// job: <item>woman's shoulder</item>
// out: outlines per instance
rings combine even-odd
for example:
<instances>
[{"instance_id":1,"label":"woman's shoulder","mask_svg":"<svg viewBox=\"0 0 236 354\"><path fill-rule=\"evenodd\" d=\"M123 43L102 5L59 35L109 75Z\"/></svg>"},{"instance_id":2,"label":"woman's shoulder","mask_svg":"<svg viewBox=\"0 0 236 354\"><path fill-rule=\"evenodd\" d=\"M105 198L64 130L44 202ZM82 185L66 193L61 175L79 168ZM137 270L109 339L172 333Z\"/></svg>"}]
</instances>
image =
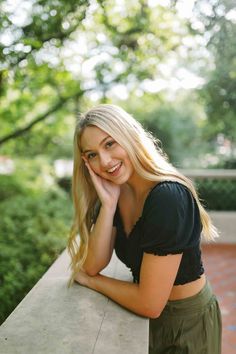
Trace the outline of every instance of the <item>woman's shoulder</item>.
<instances>
[{"instance_id":1,"label":"woman's shoulder","mask_svg":"<svg viewBox=\"0 0 236 354\"><path fill-rule=\"evenodd\" d=\"M177 181L171 181L167 180L158 183L153 187L148 196L146 200L144 211L156 206L160 208L168 207L168 209L173 208L178 205L188 204L190 203L194 203L194 199L191 192L186 186L181 183Z\"/></svg>"},{"instance_id":2,"label":"woman's shoulder","mask_svg":"<svg viewBox=\"0 0 236 354\"><path fill-rule=\"evenodd\" d=\"M189 189L183 184L181 182L175 181L166 180L158 183L153 187L149 194L149 196L154 196L160 194L168 196L168 195L172 196L178 194L176 195L183 193L191 193Z\"/></svg>"},{"instance_id":3,"label":"woman's shoulder","mask_svg":"<svg viewBox=\"0 0 236 354\"><path fill-rule=\"evenodd\" d=\"M186 186L179 182L173 181L164 181L157 184L151 191L146 201L143 213L143 222L142 226L144 231L142 240L145 251L160 255L176 253L197 244L199 240L201 229L201 224L198 206L190 190Z\"/></svg>"}]
</instances>

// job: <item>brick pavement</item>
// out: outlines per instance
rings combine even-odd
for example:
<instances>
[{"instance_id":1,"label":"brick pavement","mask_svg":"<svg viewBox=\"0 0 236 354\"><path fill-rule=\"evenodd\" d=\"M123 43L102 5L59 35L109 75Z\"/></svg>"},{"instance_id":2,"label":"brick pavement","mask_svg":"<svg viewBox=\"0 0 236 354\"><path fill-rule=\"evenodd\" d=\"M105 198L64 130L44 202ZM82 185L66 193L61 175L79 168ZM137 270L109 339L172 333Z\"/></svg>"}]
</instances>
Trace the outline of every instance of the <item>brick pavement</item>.
<instances>
[{"instance_id":1,"label":"brick pavement","mask_svg":"<svg viewBox=\"0 0 236 354\"><path fill-rule=\"evenodd\" d=\"M236 354L236 244L225 244L216 243L212 244L202 244L202 250L203 260L205 268L206 274L218 299L221 308L223 329L222 338L222 354Z\"/></svg>"}]
</instances>

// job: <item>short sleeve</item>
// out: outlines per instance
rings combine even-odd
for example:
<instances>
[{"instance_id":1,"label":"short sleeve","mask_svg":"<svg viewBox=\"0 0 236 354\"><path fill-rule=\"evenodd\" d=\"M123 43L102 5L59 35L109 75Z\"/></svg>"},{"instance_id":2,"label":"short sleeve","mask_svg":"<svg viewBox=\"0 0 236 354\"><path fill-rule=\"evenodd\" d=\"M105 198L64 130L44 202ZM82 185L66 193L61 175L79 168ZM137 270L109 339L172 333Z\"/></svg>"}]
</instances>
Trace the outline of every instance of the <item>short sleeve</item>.
<instances>
[{"instance_id":1,"label":"short sleeve","mask_svg":"<svg viewBox=\"0 0 236 354\"><path fill-rule=\"evenodd\" d=\"M199 244L201 231L201 225L199 211L197 204L190 191L183 185L177 182L160 182L151 192L146 201L143 212L143 229L141 242L141 246L144 252L160 255L175 254L182 253L185 249L194 247Z\"/></svg>"}]
</instances>

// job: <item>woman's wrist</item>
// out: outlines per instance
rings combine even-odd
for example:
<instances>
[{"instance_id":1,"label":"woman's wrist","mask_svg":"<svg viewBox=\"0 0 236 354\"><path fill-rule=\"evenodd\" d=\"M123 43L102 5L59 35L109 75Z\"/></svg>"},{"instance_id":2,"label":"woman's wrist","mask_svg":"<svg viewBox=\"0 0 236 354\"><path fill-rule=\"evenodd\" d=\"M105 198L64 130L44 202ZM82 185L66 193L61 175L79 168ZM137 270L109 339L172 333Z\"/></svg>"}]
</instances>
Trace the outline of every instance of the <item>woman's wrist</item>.
<instances>
[{"instance_id":1,"label":"woman's wrist","mask_svg":"<svg viewBox=\"0 0 236 354\"><path fill-rule=\"evenodd\" d=\"M101 212L102 210L105 214L106 212L106 215L114 217L115 212L116 210L117 204L113 205L101 205Z\"/></svg>"},{"instance_id":2,"label":"woman's wrist","mask_svg":"<svg viewBox=\"0 0 236 354\"><path fill-rule=\"evenodd\" d=\"M87 282L87 287L96 291L97 291L97 287L96 286L98 277L101 275L98 274L94 276L89 276Z\"/></svg>"}]
</instances>

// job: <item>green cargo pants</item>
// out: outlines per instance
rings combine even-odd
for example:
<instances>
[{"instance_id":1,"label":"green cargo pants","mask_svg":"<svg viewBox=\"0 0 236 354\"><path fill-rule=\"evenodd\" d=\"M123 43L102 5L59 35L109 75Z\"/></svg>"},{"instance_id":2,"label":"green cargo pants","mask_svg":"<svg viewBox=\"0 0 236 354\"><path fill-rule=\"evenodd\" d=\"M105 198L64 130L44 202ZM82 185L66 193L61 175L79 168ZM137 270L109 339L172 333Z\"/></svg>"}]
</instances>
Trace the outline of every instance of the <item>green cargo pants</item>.
<instances>
[{"instance_id":1,"label":"green cargo pants","mask_svg":"<svg viewBox=\"0 0 236 354\"><path fill-rule=\"evenodd\" d=\"M197 294L182 300L168 301L161 315L156 319L150 319L149 326L149 354L221 354L221 333L222 329L220 309L216 298L212 291L211 287L208 280L203 289Z\"/></svg>"}]
</instances>

